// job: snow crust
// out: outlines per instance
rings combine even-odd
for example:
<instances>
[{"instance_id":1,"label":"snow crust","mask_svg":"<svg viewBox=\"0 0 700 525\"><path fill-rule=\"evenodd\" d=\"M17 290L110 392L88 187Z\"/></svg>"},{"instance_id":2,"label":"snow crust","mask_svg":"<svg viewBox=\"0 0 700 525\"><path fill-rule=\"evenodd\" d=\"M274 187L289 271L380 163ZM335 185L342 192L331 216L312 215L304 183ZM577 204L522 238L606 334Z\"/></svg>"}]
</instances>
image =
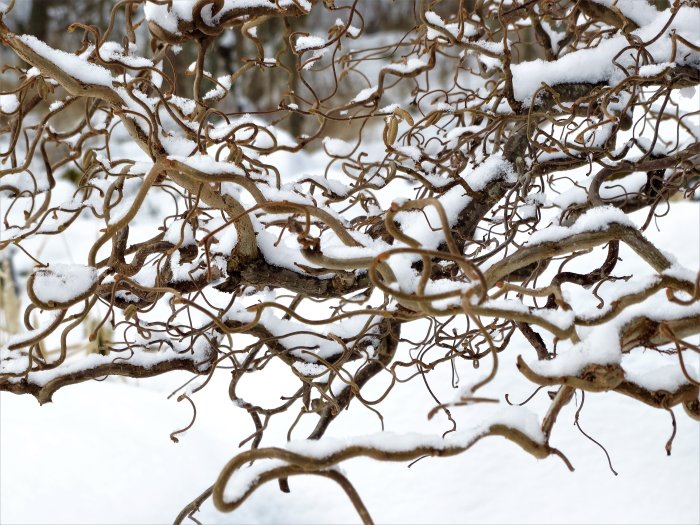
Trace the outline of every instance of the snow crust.
<instances>
[{"instance_id":1,"label":"snow crust","mask_svg":"<svg viewBox=\"0 0 700 525\"><path fill-rule=\"evenodd\" d=\"M95 284L98 276L97 268L74 264L53 263L46 268L40 268L35 271L33 291L39 300L47 304L51 302L66 303L86 292Z\"/></svg>"},{"instance_id":2,"label":"snow crust","mask_svg":"<svg viewBox=\"0 0 700 525\"><path fill-rule=\"evenodd\" d=\"M418 57L412 56L404 63L395 63L385 67L384 70L401 74L408 74L412 73L421 68L427 66L428 62L423 59Z\"/></svg>"},{"instance_id":3,"label":"snow crust","mask_svg":"<svg viewBox=\"0 0 700 525\"><path fill-rule=\"evenodd\" d=\"M643 26L652 23L659 14L659 11L646 1L634 0L591 0L595 3L611 9L618 10L627 18L631 20L640 26Z\"/></svg>"},{"instance_id":4,"label":"snow crust","mask_svg":"<svg viewBox=\"0 0 700 525\"><path fill-rule=\"evenodd\" d=\"M349 447L363 447L385 452L406 452L422 447L440 450L458 449L469 447L480 437L487 433L492 425L500 424L518 430L537 443L544 443L544 438L537 418L534 413L522 407L513 406L497 409L479 425L471 429L448 434L445 438L435 435L428 435L413 433L403 433L383 432L369 435L348 437L343 439L325 438L318 440L291 441L284 448L292 452L312 458L323 459ZM254 463L252 466L240 469L230 478L224 490L225 499L229 501L241 498L263 473L284 465L284 460L265 460Z\"/></svg>"},{"instance_id":5,"label":"snow crust","mask_svg":"<svg viewBox=\"0 0 700 525\"><path fill-rule=\"evenodd\" d=\"M560 352L555 359L533 361L529 363L530 368L539 375L555 377L566 376L576 376L587 366L593 364L603 365L620 363L622 355L619 340L618 330L614 326L602 325L594 330L579 343L566 350Z\"/></svg>"},{"instance_id":6,"label":"snow crust","mask_svg":"<svg viewBox=\"0 0 700 525\"><path fill-rule=\"evenodd\" d=\"M590 232L603 231L607 229L611 223L621 224L627 226L636 227L631 219L621 210L611 205L591 208L581 215L571 227L552 225L547 227L532 234L529 238L526 244L532 246L547 242L555 242L560 241L574 235Z\"/></svg>"},{"instance_id":7,"label":"snow crust","mask_svg":"<svg viewBox=\"0 0 700 525\"><path fill-rule=\"evenodd\" d=\"M329 155L339 157L345 157L351 154L355 148L355 146L341 139L328 137L323 138L323 144L325 148Z\"/></svg>"},{"instance_id":8,"label":"snow crust","mask_svg":"<svg viewBox=\"0 0 700 525\"><path fill-rule=\"evenodd\" d=\"M191 156L173 155L168 156L169 159L177 161L203 173L211 175L231 174L245 176L244 171L234 163L216 160L211 156L197 152Z\"/></svg>"},{"instance_id":9,"label":"snow crust","mask_svg":"<svg viewBox=\"0 0 700 525\"><path fill-rule=\"evenodd\" d=\"M620 35L603 41L594 48L581 49L570 53L554 61L535 60L523 62L512 66L514 97L528 106L533 102L532 98L543 83L552 86L569 83L594 83L614 81L622 73L612 61L618 54L630 46L626 36ZM650 41L658 34L662 33L661 37L646 47L657 63L668 64L671 60L672 46L671 35L675 32L696 45L700 43L697 28L699 9L686 6L681 7L669 27L664 29L670 16L668 11L658 12L642 0L630 0L623 2L617 1L617 7L644 25L631 33L645 42ZM700 62L700 54L694 51L684 51L675 55L675 64L681 65L690 64L697 66ZM630 67L634 60L634 54L630 49L620 55L617 62ZM612 0L597 2L604 5L612 5ZM652 11L656 12L652 19Z\"/></svg>"},{"instance_id":10,"label":"snow crust","mask_svg":"<svg viewBox=\"0 0 700 525\"><path fill-rule=\"evenodd\" d=\"M20 40L41 56L55 64L62 70L83 83L112 87L112 76L110 71L106 68L90 62L85 58L50 47L42 41L31 35L20 35Z\"/></svg>"},{"instance_id":11,"label":"snow crust","mask_svg":"<svg viewBox=\"0 0 700 525\"><path fill-rule=\"evenodd\" d=\"M12 94L5 95L0 95L0 112L2 113L9 114L15 112L19 107L19 100L16 95Z\"/></svg>"},{"instance_id":12,"label":"snow crust","mask_svg":"<svg viewBox=\"0 0 700 525\"><path fill-rule=\"evenodd\" d=\"M323 37L311 35L303 35L305 36L300 36L296 39L295 46L296 51L301 52L309 49L322 47L326 44L326 40Z\"/></svg>"}]
</instances>

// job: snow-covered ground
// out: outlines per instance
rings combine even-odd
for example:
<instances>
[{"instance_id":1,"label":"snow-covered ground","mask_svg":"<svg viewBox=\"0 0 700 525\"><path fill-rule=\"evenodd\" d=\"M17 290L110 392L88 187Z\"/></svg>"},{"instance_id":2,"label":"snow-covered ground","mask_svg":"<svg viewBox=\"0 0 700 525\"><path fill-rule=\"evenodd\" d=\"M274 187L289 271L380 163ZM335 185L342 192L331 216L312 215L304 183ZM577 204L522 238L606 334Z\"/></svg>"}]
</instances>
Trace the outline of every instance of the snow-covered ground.
<instances>
[{"instance_id":1,"label":"snow-covered ground","mask_svg":"<svg viewBox=\"0 0 700 525\"><path fill-rule=\"evenodd\" d=\"M582 436L573 425L574 406L566 407L552 437L555 445L567 453L577 470L571 474L558 459L536 460L499 437L483 441L464 454L451 458L426 458L407 470L406 465L354 460L343 464L377 523L698 523L700 483L700 428L681 411L677 409L678 431L670 458L663 449L671 431L670 415L614 394L587 395L580 426L607 447L619 476L612 475L601 450ZM197 425L175 445L168 434L187 423L191 415L185 405L166 400L166 383L176 387L177 379L140 382L113 380L78 385L56 393L54 403L41 407L31 398L0 394L0 410L2 449L0 523L170 523L182 506L214 480L222 464L235 454L237 441L248 433L250 425L243 411L227 406L224 376L200 398ZM208 503L199 518L206 523L352 523L358 520L346 497L329 481L298 477L290 480L292 493L283 495L273 483L266 485L232 515L220 514ZM397 392L388 399L388 429L406 427L420 403L412 403ZM349 412L332 429L331 435L354 435L362 423ZM524 399L529 392L511 365L509 376L514 400ZM376 425L360 427L369 432L377 431ZM414 391L415 401L425 396Z\"/></svg>"}]
</instances>

